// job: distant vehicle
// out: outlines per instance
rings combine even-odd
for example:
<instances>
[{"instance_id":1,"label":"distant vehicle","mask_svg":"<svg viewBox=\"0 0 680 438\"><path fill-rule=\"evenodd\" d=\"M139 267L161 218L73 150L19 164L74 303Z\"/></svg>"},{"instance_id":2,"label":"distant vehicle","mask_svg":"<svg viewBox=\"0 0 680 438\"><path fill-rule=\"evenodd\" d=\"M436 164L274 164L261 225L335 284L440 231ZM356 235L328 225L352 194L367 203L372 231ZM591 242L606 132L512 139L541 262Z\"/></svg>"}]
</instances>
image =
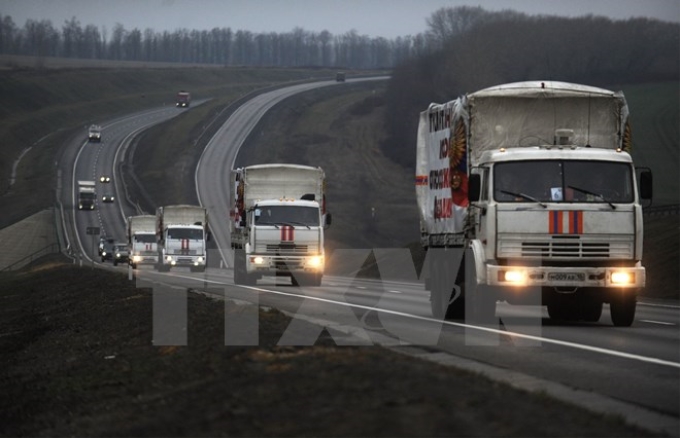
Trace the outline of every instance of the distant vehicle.
<instances>
[{"instance_id":1,"label":"distant vehicle","mask_svg":"<svg viewBox=\"0 0 680 438\"><path fill-rule=\"evenodd\" d=\"M124 263L128 262L129 258L129 250L127 244L119 243L114 245L113 252L113 266L117 266L118 263Z\"/></svg>"},{"instance_id":2,"label":"distant vehicle","mask_svg":"<svg viewBox=\"0 0 680 438\"><path fill-rule=\"evenodd\" d=\"M109 176L101 176L100 178L100 182L103 183L108 183L112 180L111 179Z\"/></svg>"},{"instance_id":3,"label":"distant vehicle","mask_svg":"<svg viewBox=\"0 0 680 438\"><path fill-rule=\"evenodd\" d=\"M336 75L336 82L345 82L345 73L343 72L337 72Z\"/></svg>"},{"instance_id":4,"label":"distant vehicle","mask_svg":"<svg viewBox=\"0 0 680 438\"><path fill-rule=\"evenodd\" d=\"M98 254L101 258L102 254L106 247L110 249L114 243L115 242L113 238L101 237L100 236L100 240L98 250Z\"/></svg>"},{"instance_id":5,"label":"distant vehicle","mask_svg":"<svg viewBox=\"0 0 680 438\"><path fill-rule=\"evenodd\" d=\"M147 264L156 265L158 262L158 251L156 233L156 217L153 215L142 215L138 216L132 216L127 218L127 236L129 249L130 253L129 262L135 270L139 264Z\"/></svg>"},{"instance_id":6,"label":"distant vehicle","mask_svg":"<svg viewBox=\"0 0 680 438\"><path fill-rule=\"evenodd\" d=\"M95 188L95 182L91 181L80 180L78 183L78 210L94 210L95 206L96 195Z\"/></svg>"},{"instance_id":7,"label":"distant vehicle","mask_svg":"<svg viewBox=\"0 0 680 438\"><path fill-rule=\"evenodd\" d=\"M107 239L101 240L100 238L100 249L99 253L102 263L108 260L112 260L114 255L115 247L115 243L114 239Z\"/></svg>"},{"instance_id":8,"label":"distant vehicle","mask_svg":"<svg viewBox=\"0 0 680 438\"><path fill-rule=\"evenodd\" d=\"M188 266L192 272L205 272L207 261L207 247L206 243L209 239L208 226L208 215L205 208L192 205L172 205L158 208L156 216L156 234L158 238L158 246L159 260L157 267L159 271L168 271L173 267Z\"/></svg>"},{"instance_id":9,"label":"distant vehicle","mask_svg":"<svg viewBox=\"0 0 680 438\"><path fill-rule=\"evenodd\" d=\"M102 198L102 202L106 203L110 203L114 202L114 196L112 195L103 195Z\"/></svg>"},{"instance_id":10,"label":"distant vehicle","mask_svg":"<svg viewBox=\"0 0 680 438\"><path fill-rule=\"evenodd\" d=\"M94 124L89 127L88 134L88 142L101 142L101 127L98 125L94 125Z\"/></svg>"},{"instance_id":11,"label":"distant vehicle","mask_svg":"<svg viewBox=\"0 0 680 438\"><path fill-rule=\"evenodd\" d=\"M232 177L235 203L232 214L231 229L231 243L235 253L234 280L236 284L252 285L265 275L290 277L293 285L320 286L324 270L324 230L331 222L330 214L326 212L325 193L325 172L318 167L289 164L260 164L234 170Z\"/></svg>"},{"instance_id":12,"label":"distant vehicle","mask_svg":"<svg viewBox=\"0 0 680 438\"><path fill-rule=\"evenodd\" d=\"M176 100L176 106L179 107L188 107L190 106L191 96L189 92L182 90L177 93Z\"/></svg>"}]
</instances>

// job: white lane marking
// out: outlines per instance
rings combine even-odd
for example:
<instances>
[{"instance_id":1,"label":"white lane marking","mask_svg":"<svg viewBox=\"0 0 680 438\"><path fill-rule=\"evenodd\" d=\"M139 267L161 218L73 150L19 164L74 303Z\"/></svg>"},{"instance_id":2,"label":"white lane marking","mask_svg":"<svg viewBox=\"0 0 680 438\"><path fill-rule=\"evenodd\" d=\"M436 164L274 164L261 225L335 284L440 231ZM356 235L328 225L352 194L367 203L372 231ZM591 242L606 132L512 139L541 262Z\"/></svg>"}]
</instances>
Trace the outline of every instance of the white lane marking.
<instances>
[{"instance_id":1,"label":"white lane marking","mask_svg":"<svg viewBox=\"0 0 680 438\"><path fill-rule=\"evenodd\" d=\"M350 303L305 295L266 289L254 286L239 286L240 288L249 289L255 291L299 298L309 299L321 302L379 312L425 321L493 333L514 338L519 338L581 350L622 358L671 367L680 369L680 363L652 357L648 357L614 350L571 342L514 332L495 329L450 321L444 321L428 317L410 314L402 312ZM219 283L219 281L211 281L214 283Z\"/></svg>"},{"instance_id":2,"label":"white lane marking","mask_svg":"<svg viewBox=\"0 0 680 438\"><path fill-rule=\"evenodd\" d=\"M673 309L680 309L680 306L676 305L662 304L658 304L643 302L638 302L639 305L647 306L652 307L668 308Z\"/></svg>"},{"instance_id":3,"label":"white lane marking","mask_svg":"<svg viewBox=\"0 0 680 438\"><path fill-rule=\"evenodd\" d=\"M674 326L677 324L673 323L663 322L659 321L647 320L639 320L640 322L644 322L654 324L665 325L670 326Z\"/></svg>"},{"instance_id":4,"label":"white lane marking","mask_svg":"<svg viewBox=\"0 0 680 438\"><path fill-rule=\"evenodd\" d=\"M365 290L368 288L361 286L355 286L355 288L363 290Z\"/></svg>"},{"instance_id":5,"label":"white lane marking","mask_svg":"<svg viewBox=\"0 0 680 438\"><path fill-rule=\"evenodd\" d=\"M360 309L385 313L419 320L482 331L501 335L514 338L519 338L581 350L622 358L671 367L680 369L680 363L665 360L657 358L644 356L571 342L514 332L495 329L450 321L444 321L428 317L410 314L402 312L350 303L312 296L266 289L254 286L238 286L238 287L254 291L286 296L306 299ZM202 279L181 275L177 275L177 277L207 282L232 286L232 284L221 281Z\"/></svg>"},{"instance_id":6,"label":"white lane marking","mask_svg":"<svg viewBox=\"0 0 680 438\"><path fill-rule=\"evenodd\" d=\"M387 291L393 293L397 294L401 294L403 292L396 290L389 290Z\"/></svg>"}]
</instances>

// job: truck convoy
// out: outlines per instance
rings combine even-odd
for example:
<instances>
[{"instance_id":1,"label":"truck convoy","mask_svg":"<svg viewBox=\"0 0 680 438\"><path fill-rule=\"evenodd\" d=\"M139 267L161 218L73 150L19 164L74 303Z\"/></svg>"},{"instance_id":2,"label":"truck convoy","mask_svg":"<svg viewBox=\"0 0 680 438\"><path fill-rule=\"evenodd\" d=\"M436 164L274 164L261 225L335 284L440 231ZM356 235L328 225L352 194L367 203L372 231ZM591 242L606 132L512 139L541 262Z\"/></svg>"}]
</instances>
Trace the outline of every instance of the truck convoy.
<instances>
[{"instance_id":1,"label":"truck convoy","mask_svg":"<svg viewBox=\"0 0 680 438\"><path fill-rule=\"evenodd\" d=\"M231 220L231 245L234 250L234 280L236 284L253 285L263 275L290 276L293 285L320 286L324 270L324 230L331 222L331 215L326 212L325 197L325 174L322 168L289 164L261 164L233 170L234 207Z\"/></svg>"},{"instance_id":2,"label":"truck convoy","mask_svg":"<svg viewBox=\"0 0 680 438\"><path fill-rule=\"evenodd\" d=\"M153 215L140 215L138 216L131 216L127 218L127 238L129 249L129 264L136 269L138 265L150 264L155 266L158 262L158 249L156 235L156 217Z\"/></svg>"},{"instance_id":3,"label":"truck convoy","mask_svg":"<svg viewBox=\"0 0 680 438\"><path fill-rule=\"evenodd\" d=\"M182 107L182 108L191 106L190 105L191 100L191 96L189 92L182 90L177 93L176 100L176 107Z\"/></svg>"},{"instance_id":4,"label":"truck convoy","mask_svg":"<svg viewBox=\"0 0 680 438\"><path fill-rule=\"evenodd\" d=\"M497 299L510 303L546 305L550 319L599 321L604 303L609 303L612 323L616 326L630 326L634 320L637 291L645 286L645 269L642 265L643 223L641 200L652 200L652 178L650 169L636 169L629 153L632 145L628 106L623 94L595 87L560 82L534 81L500 85L469 94L444 104L432 104L420 114L417 142L416 186L422 245L433 254L444 249L459 254L463 262L456 264L451 257L430 257L428 286L431 290L431 311L436 318L471 316L485 321L494 318Z\"/></svg>"},{"instance_id":5,"label":"truck convoy","mask_svg":"<svg viewBox=\"0 0 680 438\"><path fill-rule=\"evenodd\" d=\"M204 272L207 261L207 241L209 240L207 211L203 207L190 205L171 205L157 208L155 223L157 240L158 260L157 266L159 271L169 271L172 267L189 266L192 272Z\"/></svg>"},{"instance_id":6,"label":"truck convoy","mask_svg":"<svg viewBox=\"0 0 680 438\"><path fill-rule=\"evenodd\" d=\"M78 183L78 210L94 210L95 206L96 197L95 186L95 181L79 180Z\"/></svg>"}]
</instances>

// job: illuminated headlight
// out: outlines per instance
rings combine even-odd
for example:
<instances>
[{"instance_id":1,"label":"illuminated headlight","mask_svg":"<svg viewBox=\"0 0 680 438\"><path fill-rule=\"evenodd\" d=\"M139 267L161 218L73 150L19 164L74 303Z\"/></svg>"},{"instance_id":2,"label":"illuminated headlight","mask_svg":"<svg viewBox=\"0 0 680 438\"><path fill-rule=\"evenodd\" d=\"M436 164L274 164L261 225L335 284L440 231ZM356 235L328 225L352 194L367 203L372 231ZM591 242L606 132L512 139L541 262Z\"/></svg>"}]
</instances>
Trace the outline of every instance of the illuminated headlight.
<instances>
[{"instance_id":1,"label":"illuminated headlight","mask_svg":"<svg viewBox=\"0 0 680 438\"><path fill-rule=\"evenodd\" d=\"M170 262L174 261L173 260L172 256L166 256L166 261Z\"/></svg>"},{"instance_id":2,"label":"illuminated headlight","mask_svg":"<svg viewBox=\"0 0 680 438\"><path fill-rule=\"evenodd\" d=\"M83 207L82 203L79 203L78 205L79 209L82 209Z\"/></svg>"},{"instance_id":3,"label":"illuminated headlight","mask_svg":"<svg viewBox=\"0 0 680 438\"><path fill-rule=\"evenodd\" d=\"M106 251L102 251L102 256L106 256L107 252L106 254Z\"/></svg>"},{"instance_id":4,"label":"illuminated headlight","mask_svg":"<svg viewBox=\"0 0 680 438\"><path fill-rule=\"evenodd\" d=\"M118 252L116 255L116 258L120 258L121 256L120 252L119 254Z\"/></svg>"},{"instance_id":5,"label":"illuminated headlight","mask_svg":"<svg viewBox=\"0 0 680 438\"><path fill-rule=\"evenodd\" d=\"M511 283L517 285L523 285L526 281L526 272L522 270L505 270L498 273L498 280L502 282Z\"/></svg>"},{"instance_id":6,"label":"illuminated headlight","mask_svg":"<svg viewBox=\"0 0 680 438\"><path fill-rule=\"evenodd\" d=\"M251 257L251 260L250 258L251 263L258 265L264 264L264 258L260 256L255 256L257 257Z\"/></svg>"},{"instance_id":7,"label":"illuminated headlight","mask_svg":"<svg viewBox=\"0 0 680 438\"><path fill-rule=\"evenodd\" d=\"M142 261L142 257L137 255L133 256L133 262L138 262Z\"/></svg>"},{"instance_id":8,"label":"illuminated headlight","mask_svg":"<svg viewBox=\"0 0 680 438\"><path fill-rule=\"evenodd\" d=\"M204 261L203 257L198 257L197 259L197 263L203 263Z\"/></svg>"},{"instance_id":9,"label":"illuminated headlight","mask_svg":"<svg viewBox=\"0 0 680 438\"><path fill-rule=\"evenodd\" d=\"M623 271L619 271L615 272L612 272L611 276L611 280L612 284L624 285L631 284L635 283L635 277L634 273L631 273Z\"/></svg>"},{"instance_id":10,"label":"illuminated headlight","mask_svg":"<svg viewBox=\"0 0 680 438\"><path fill-rule=\"evenodd\" d=\"M307 261L307 266L311 268L318 268L322 267L324 262L323 257L324 256L312 256L314 257L310 257Z\"/></svg>"}]
</instances>

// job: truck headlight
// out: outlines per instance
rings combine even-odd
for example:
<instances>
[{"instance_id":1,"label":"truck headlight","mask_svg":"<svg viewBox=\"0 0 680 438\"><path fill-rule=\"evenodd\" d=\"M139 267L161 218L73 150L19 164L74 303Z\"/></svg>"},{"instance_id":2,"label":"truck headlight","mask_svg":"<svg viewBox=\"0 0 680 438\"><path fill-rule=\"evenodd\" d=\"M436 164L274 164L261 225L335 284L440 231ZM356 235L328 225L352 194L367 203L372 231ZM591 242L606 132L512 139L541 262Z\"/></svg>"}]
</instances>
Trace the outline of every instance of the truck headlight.
<instances>
[{"instance_id":1,"label":"truck headlight","mask_svg":"<svg viewBox=\"0 0 680 438\"><path fill-rule=\"evenodd\" d=\"M312 256L314 257L310 257L307 261L307 266L313 268L318 268L322 267L324 262L323 260L323 256Z\"/></svg>"},{"instance_id":2,"label":"truck headlight","mask_svg":"<svg viewBox=\"0 0 680 438\"><path fill-rule=\"evenodd\" d=\"M166 256L166 261L170 262L174 261L173 260L172 256Z\"/></svg>"},{"instance_id":3,"label":"truck headlight","mask_svg":"<svg viewBox=\"0 0 680 438\"><path fill-rule=\"evenodd\" d=\"M136 255L134 256L133 257L133 261L136 262L140 262L142 260L141 256Z\"/></svg>"},{"instance_id":4,"label":"truck headlight","mask_svg":"<svg viewBox=\"0 0 680 438\"><path fill-rule=\"evenodd\" d=\"M202 263L204 262L204 258L202 257L198 257L197 260L198 263Z\"/></svg>"},{"instance_id":5,"label":"truck headlight","mask_svg":"<svg viewBox=\"0 0 680 438\"><path fill-rule=\"evenodd\" d=\"M251 260L251 263L258 265L264 264L264 258L260 256L254 256L256 257L251 257L250 262Z\"/></svg>"},{"instance_id":6,"label":"truck headlight","mask_svg":"<svg viewBox=\"0 0 680 438\"><path fill-rule=\"evenodd\" d=\"M522 285L526 283L526 272L522 270L518 270L505 270L499 271L498 276L498 281L503 282L510 283L514 285Z\"/></svg>"},{"instance_id":7,"label":"truck headlight","mask_svg":"<svg viewBox=\"0 0 680 438\"><path fill-rule=\"evenodd\" d=\"M631 284L635 283L635 277L634 273L623 271L615 271L617 272L612 272L611 276L611 280L612 284L624 285Z\"/></svg>"}]
</instances>

